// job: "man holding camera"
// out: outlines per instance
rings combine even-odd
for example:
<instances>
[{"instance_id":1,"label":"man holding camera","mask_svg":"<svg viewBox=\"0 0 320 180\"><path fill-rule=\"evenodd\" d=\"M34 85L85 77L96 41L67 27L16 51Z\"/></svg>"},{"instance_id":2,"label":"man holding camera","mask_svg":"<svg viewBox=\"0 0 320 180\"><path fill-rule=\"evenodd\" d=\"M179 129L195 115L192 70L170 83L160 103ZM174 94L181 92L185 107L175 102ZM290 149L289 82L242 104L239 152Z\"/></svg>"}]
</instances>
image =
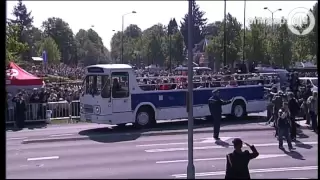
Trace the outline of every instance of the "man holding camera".
<instances>
[{"instance_id":1,"label":"man holding camera","mask_svg":"<svg viewBox=\"0 0 320 180\"><path fill-rule=\"evenodd\" d=\"M290 129L291 125L290 116L290 112L288 107L288 103L284 101L283 106L279 111L278 118L278 131L279 147L280 149L284 149L283 144L283 137L285 137L287 141L290 152L291 151L294 149L292 145L292 143L290 135Z\"/></svg>"}]
</instances>

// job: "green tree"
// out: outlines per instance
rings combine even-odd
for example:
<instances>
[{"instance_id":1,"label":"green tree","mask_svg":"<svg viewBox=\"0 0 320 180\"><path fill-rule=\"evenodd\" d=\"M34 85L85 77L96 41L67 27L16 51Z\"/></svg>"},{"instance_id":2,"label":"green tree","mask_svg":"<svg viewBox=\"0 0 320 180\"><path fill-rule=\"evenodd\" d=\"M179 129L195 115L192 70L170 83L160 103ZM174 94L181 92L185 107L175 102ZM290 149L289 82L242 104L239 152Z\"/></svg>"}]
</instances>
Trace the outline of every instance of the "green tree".
<instances>
[{"instance_id":1,"label":"green tree","mask_svg":"<svg viewBox=\"0 0 320 180\"><path fill-rule=\"evenodd\" d=\"M235 17L233 17L229 12L227 15L227 21L226 25L227 25L226 29L227 43L226 41L227 49L226 47L227 55L227 63L231 65L232 69L234 67L234 63L238 60L239 60L239 56L242 48L242 41L241 30L241 26L240 21L239 23Z\"/></svg>"},{"instance_id":2,"label":"green tree","mask_svg":"<svg viewBox=\"0 0 320 180\"><path fill-rule=\"evenodd\" d=\"M315 18L315 26L310 34L307 35L308 38L310 43L310 56L312 56L311 60L312 59L316 64L317 60L317 56L318 44L318 2L316 2L312 9L312 12Z\"/></svg>"},{"instance_id":3,"label":"green tree","mask_svg":"<svg viewBox=\"0 0 320 180\"><path fill-rule=\"evenodd\" d=\"M61 62L65 63L66 64L76 64L77 62L77 48L73 33L70 27L69 28L69 24L62 20L61 18L52 17L47 19L47 20L43 22L42 26L44 29L44 33L46 37L50 36L54 39L59 48L59 50L61 53Z\"/></svg>"},{"instance_id":4,"label":"green tree","mask_svg":"<svg viewBox=\"0 0 320 180\"><path fill-rule=\"evenodd\" d=\"M218 36L220 32L222 24L221 23L223 22L219 21L217 21L213 23L209 23L206 27L205 29L206 31L206 36Z\"/></svg>"},{"instance_id":5,"label":"green tree","mask_svg":"<svg viewBox=\"0 0 320 180\"><path fill-rule=\"evenodd\" d=\"M78 58L80 63L86 65L91 65L99 63L110 63L111 61L110 54L108 50L103 44L101 37L93 29L89 29L88 31L81 29L78 32L75 37L77 45L77 56Z\"/></svg>"},{"instance_id":6,"label":"green tree","mask_svg":"<svg viewBox=\"0 0 320 180\"><path fill-rule=\"evenodd\" d=\"M144 31L143 32L142 40L144 44L143 52L144 60L148 65L153 64L157 64L161 66L164 64L165 56L165 50L163 45L165 37L167 33L165 27L161 24L156 24L149 28Z\"/></svg>"},{"instance_id":7,"label":"green tree","mask_svg":"<svg viewBox=\"0 0 320 180\"><path fill-rule=\"evenodd\" d=\"M172 47L172 61L173 61L175 65L181 65L183 62L185 58L183 53L185 45L184 44L184 40L182 35L179 31L174 34L173 33L172 42L173 46Z\"/></svg>"},{"instance_id":8,"label":"green tree","mask_svg":"<svg viewBox=\"0 0 320 180\"><path fill-rule=\"evenodd\" d=\"M124 30L123 45L123 59L124 63L135 63L140 56L141 47L139 47L141 43L142 32L140 28L136 25L135 24L131 24ZM121 41L122 33L120 32L116 32L113 36L111 40L111 55L112 59L119 63L120 63L121 54L122 46L122 39Z\"/></svg>"},{"instance_id":9,"label":"green tree","mask_svg":"<svg viewBox=\"0 0 320 180\"><path fill-rule=\"evenodd\" d=\"M55 42L51 37L46 37L48 38L44 38L44 39L37 43L38 55L39 56L41 56L44 50L47 54L47 61L48 63L52 63L56 64L60 63L61 55L60 51L59 50L58 46Z\"/></svg>"},{"instance_id":10,"label":"green tree","mask_svg":"<svg viewBox=\"0 0 320 180\"><path fill-rule=\"evenodd\" d=\"M27 7L23 4L22 0L18 0L18 4L15 6L14 7L13 11L12 15L13 14L15 18L10 20L11 23L17 26L18 41L24 44L25 43L28 45L27 48L22 55L22 59L27 60L31 60L32 54L32 48L34 44L33 45L31 41L30 43L30 31L31 31L33 27L32 25L33 21L33 17L31 16L31 12L28 12Z\"/></svg>"},{"instance_id":11,"label":"green tree","mask_svg":"<svg viewBox=\"0 0 320 180\"><path fill-rule=\"evenodd\" d=\"M207 56L209 61L209 66L214 67L214 71L217 72L218 72L221 66L223 54L223 32L221 32L216 36L211 37L211 38L208 45L205 50Z\"/></svg>"},{"instance_id":12,"label":"green tree","mask_svg":"<svg viewBox=\"0 0 320 180\"><path fill-rule=\"evenodd\" d=\"M19 40L19 26L13 24L9 22L7 22L6 29L6 63L8 63L10 61L14 61L16 62L20 60L21 56L21 54L27 50L27 44L25 43L21 43Z\"/></svg>"},{"instance_id":13,"label":"green tree","mask_svg":"<svg viewBox=\"0 0 320 180\"><path fill-rule=\"evenodd\" d=\"M207 20L208 19L204 18L205 13L204 11L200 11L200 9L199 4L198 6L194 0L193 3L193 19L194 23L193 30L193 45L197 44L202 40L203 40L206 34L206 30L205 29ZM180 30L184 38L184 40L186 47L188 44L188 14L186 14L180 23L181 23Z\"/></svg>"},{"instance_id":14,"label":"green tree","mask_svg":"<svg viewBox=\"0 0 320 180\"><path fill-rule=\"evenodd\" d=\"M244 52L245 50L245 57L247 60L249 65L252 65L253 62L258 62L264 64L269 64L268 59L266 59L266 47L265 40L266 42L265 31L265 24L261 24L259 20L257 18L248 26L250 27L246 32L246 42Z\"/></svg>"},{"instance_id":15,"label":"green tree","mask_svg":"<svg viewBox=\"0 0 320 180\"><path fill-rule=\"evenodd\" d=\"M291 52L292 47L292 43L289 35L287 23L285 19L282 19L282 23L281 25L277 25L273 28L275 28L274 36L273 36L271 45L272 49L271 52L272 62L271 64L281 67L287 68L292 63L291 58L292 60L292 50Z\"/></svg>"}]
</instances>

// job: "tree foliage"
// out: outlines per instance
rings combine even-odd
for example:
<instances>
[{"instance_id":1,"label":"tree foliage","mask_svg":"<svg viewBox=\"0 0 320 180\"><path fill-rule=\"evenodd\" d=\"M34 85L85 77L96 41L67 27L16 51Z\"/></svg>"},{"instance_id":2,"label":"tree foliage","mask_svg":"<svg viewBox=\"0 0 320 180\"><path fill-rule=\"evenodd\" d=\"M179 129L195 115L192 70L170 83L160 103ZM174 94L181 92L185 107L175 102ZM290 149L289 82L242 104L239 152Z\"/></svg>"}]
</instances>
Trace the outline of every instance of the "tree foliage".
<instances>
[{"instance_id":1,"label":"tree foliage","mask_svg":"<svg viewBox=\"0 0 320 180\"><path fill-rule=\"evenodd\" d=\"M46 51L47 55L47 63L52 63L56 64L60 63L61 55L60 51L59 50L58 46L55 41L50 37L48 37L41 40L42 41L37 42L38 56L42 56L43 51Z\"/></svg>"},{"instance_id":2,"label":"tree foliage","mask_svg":"<svg viewBox=\"0 0 320 180\"><path fill-rule=\"evenodd\" d=\"M188 42L188 13L177 24L178 19L172 18L166 25L157 23L148 28L143 30L137 24L132 24L125 28L124 32L115 32L110 41L111 48L110 52L104 45L100 36L92 29L81 29L74 34L69 24L59 17L51 17L44 21L42 25L43 31L32 25L33 21L32 12L29 12L21 0L20 0L13 10L14 19L8 20L6 31L7 35L6 49L7 55L6 60L29 60L34 56L38 56L41 51L46 50L49 54L49 62L55 63L60 62L67 64L73 64L80 63L85 65L89 65L99 63L120 63L123 44L123 63L129 63L137 66L155 64L166 67L184 64ZM246 62L248 65L262 63L263 64L272 64L281 67L287 67L298 61L311 60L317 63L318 35L318 6L317 3L310 9L316 18L316 26L311 33L304 36L298 36L291 33L288 29L286 20L284 19L282 25L276 25L272 28L270 24L261 23L261 18L256 17L257 20L247 24L245 31L246 36L244 38L244 28L240 22L230 13L227 14L226 23L226 57L227 63L232 67L237 63ZM220 68L224 58L224 50L223 46L224 42L224 19L219 20L207 23L205 12L201 10L198 4L193 0L193 43L194 47L203 46L205 56L209 62L209 66L217 70ZM307 25L296 28L304 29ZM193 51L198 51L196 47Z\"/></svg>"},{"instance_id":3,"label":"tree foliage","mask_svg":"<svg viewBox=\"0 0 320 180\"><path fill-rule=\"evenodd\" d=\"M74 34L69 26L69 24L62 19L57 17L51 17L42 23L43 31L33 25L33 21L32 12L29 12L21 0L19 0L13 11L14 18L9 20L7 24L7 44L6 50L7 54L6 60L18 60L19 58L24 61L28 61L32 59L32 57L41 56L43 50L47 51L48 63L59 63L72 64L81 63L85 64L106 63L110 63L111 61L109 50L103 45L101 37L92 29L86 30L81 30L77 33L78 39ZM84 36L82 31L86 32ZM82 41L78 40L82 37Z\"/></svg>"},{"instance_id":4,"label":"tree foliage","mask_svg":"<svg viewBox=\"0 0 320 180\"><path fill-rule=\"evenodd\" d=\"M8 63L10 61L18 61L21 59L20 55L27 50L27 44L20 42L19 41L19 27L16 25L9 23L7 23L6 26L6 63Z\"/></svg>"}]
</instances>

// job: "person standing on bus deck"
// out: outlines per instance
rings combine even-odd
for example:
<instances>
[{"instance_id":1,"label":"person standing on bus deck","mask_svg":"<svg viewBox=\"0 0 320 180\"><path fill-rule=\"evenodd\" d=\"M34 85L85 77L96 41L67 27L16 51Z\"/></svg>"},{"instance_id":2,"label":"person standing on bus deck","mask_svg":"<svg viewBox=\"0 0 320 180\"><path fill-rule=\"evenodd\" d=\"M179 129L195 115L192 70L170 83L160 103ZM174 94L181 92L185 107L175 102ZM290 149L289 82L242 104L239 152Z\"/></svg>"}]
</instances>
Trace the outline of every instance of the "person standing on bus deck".
<instances>
[{"instance_id":1,"label":"person standing on bus deck","mask_svg":"<svg viewBox=\"0 0 320 180\"><path fill-rule=\"evenodd\" d=\"M214 128L213 131L213 136L215 140L219 140L219 135L221 122L222 110L222 106L225 105L229 104L233 101L233 97L231 100L225 101L221 100L220 95L220 90L213 90L212 92L212 96L209 98L208 103L209 109L213 120L213 124Z\"/></svg>"}]
</instances>

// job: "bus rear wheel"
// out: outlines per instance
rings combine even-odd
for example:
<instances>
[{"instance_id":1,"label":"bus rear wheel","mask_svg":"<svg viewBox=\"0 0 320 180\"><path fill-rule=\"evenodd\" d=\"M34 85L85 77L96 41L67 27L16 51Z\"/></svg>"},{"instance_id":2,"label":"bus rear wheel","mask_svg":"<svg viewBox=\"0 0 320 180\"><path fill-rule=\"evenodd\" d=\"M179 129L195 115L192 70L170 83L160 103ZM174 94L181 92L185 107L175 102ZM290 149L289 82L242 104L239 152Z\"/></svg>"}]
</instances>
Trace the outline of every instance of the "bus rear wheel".
<instances>
[{"instance_id":1,"label":"bus rear wheel","mask_svg":"<svg viewBox=\"0 0 320 180\"><path fill-rule=\"evenodd\" d=\"M232 107L232 111L231 113L233 114L231 114L233 118L238 119L244 119L247 115L245 103L241 100L237 100L233 103Z\"/></svg>"},{"instance_id":2,"label":"bus rear wheel","mask_svg":"<svg viewBox=\"0 0 320 180\"><path fill-rule=\"evenodd\" d=\"M136 115L136 119L134 125L135 127L140 128L144 128L149 127L155 123L155 117L153 109L148 107L143 107L139 109Z\"/></svg>"}]
</instances>

